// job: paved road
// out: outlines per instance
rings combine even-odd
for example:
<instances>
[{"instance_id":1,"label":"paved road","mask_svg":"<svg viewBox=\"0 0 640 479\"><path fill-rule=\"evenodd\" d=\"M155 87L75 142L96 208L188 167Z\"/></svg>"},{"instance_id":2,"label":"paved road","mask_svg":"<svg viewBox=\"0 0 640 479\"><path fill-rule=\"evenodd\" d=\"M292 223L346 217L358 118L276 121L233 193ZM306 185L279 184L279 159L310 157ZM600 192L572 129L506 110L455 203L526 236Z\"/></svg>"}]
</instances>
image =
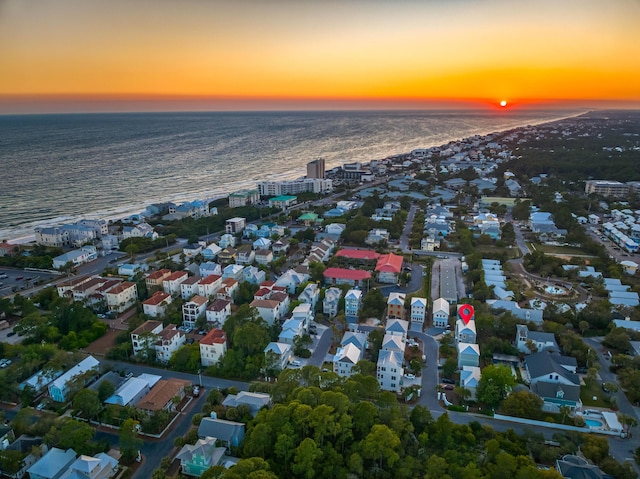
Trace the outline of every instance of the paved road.
<instances>
[{"instance_id":1,"label":"paved road","mask_svg":"<svg viewBox=\"0 0 640 479\"><path fill-rule=\"evenodd\" d=\"M333 330L328 326L322 333L314 348L312 355L307 362L308 365L312 365L322 369L323 363L331 345L333 334Z\"/></svg>"},{"instance_id":2,"label":"paved road","mask_svg":"<svg viewBox=\"0 0 640 479\"><path fill-rule=\"evenodd\" d=\"M399 242L401 250L406 253L412 251L409 247L409 241L410 235L412 231L415 215L417 207L413 202L410 207L406 222L405 223L401 237Z\"/></svg>"}]
</instances>

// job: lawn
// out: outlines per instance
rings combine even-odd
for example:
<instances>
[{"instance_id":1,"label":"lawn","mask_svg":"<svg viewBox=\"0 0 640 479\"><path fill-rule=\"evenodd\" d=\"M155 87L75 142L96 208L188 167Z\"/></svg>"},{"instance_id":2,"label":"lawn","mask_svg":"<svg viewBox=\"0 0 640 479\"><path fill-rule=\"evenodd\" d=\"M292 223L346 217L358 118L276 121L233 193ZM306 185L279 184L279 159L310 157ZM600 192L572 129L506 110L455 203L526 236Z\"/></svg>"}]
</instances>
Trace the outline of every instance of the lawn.
<instances>
[{"instance_id":1,"label":"lawn","mask_svg":"<svg viewBox=\"0 0 640 479\"><path fill-rule=\"evenodd\" d=\"M583 250L579 248L566 246L560 246L540 244L535 244L535 249L543 252L548 254L563 255L572 256L570 255L578 256L576 255L585 256L591 256Z\"/></svg>"},{"instance_id":2,"label":"lawn","mask_svg":"<svg viewBox=\"0 0 640 479\"><path fill-rule=\"evenodd\" d=\"M585 385L581 387L580 395L583 406L588 406L608 408L610 405L607 400L608 396L602 389L600 384L598 381L585 378ZM594 401L593 397L597 397Z\"/></svg>"}]
</instances>

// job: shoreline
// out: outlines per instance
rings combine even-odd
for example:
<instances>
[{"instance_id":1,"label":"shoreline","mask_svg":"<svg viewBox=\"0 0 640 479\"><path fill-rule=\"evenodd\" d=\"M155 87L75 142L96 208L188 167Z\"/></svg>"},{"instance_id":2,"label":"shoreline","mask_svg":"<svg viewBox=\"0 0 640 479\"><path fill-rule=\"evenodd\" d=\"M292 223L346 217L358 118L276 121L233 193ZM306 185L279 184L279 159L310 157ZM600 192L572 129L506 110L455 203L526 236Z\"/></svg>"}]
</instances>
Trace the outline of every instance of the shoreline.
<instances>
[{"instance_id":1,"label":"shoreline","mask_svg":"<svg viewBox=\"0 0 640 479\"><path fill-rule=\"evenodd\" d=\"M35 241L34 227L50 227L78 221L82 219L104 219L108 221L114 221L144 211L146 207L154 203L173 202L179 203L196 200L203 200L212 201L227 197L232 193L241 189L255 188L255 183L248 185L246 181L237 181L232 183L228 183L224 188L190 192L175 193L169 196L160 197L107 209L78 214L62 215L35 222L29 222L19 225L0 229L0 240L5 240L10 244L27 244ZM452 138L444 142L427 144L420 146L414 145L412 149L423 148L439 148L453 142L463 141L469 138L500 134L532 126L537 126L565 121L569 119L580 117L591 112L593 110L586 110L555 118L536 121L528 121L521 125L477 133L461 137ZM299 171L293 170L287 173L279 173L260 181L284 181L303 177L305 173L303 166ZM350 161L343 161L342 163L326 166L329 169L341 166ZM409 152L397 152L387 155L384 159L397 155L407 154Z\"/></svg>"}]
</instances>

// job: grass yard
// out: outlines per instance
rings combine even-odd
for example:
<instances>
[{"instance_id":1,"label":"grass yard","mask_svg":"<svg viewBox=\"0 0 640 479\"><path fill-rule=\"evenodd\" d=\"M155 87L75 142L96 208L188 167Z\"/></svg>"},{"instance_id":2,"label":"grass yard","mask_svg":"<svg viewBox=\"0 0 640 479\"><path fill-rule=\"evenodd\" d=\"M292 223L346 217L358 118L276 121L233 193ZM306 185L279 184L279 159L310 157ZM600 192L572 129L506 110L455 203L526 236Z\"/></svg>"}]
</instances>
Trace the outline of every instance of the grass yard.
<instances>
[{"instance_id":1,"label":"grass yard","mask_svg":"<svg viewBox=\"0 0 640 479\"><path fill-rule=\"evenodd\" d=\"M608 394L603 391L600 384L597 380L590 380L585 377L585 385L581 387L580 395L583 406L588 406L608 408L610 405L608 401ZM598 398L595 400L592 398L594 397Z\"/></svg>"},{"instance_id":2,"label":"grass yard","mask_svg":"<svg viewBox=\"0 0 640 479\"><path fill-rule=\"evenodd\" d=\"M573 256L587 256L592 257L583 250L579 248L567 246L560 246L540 244L534 244L535 250L544 252L548 254Z\"/></svg>"}]
</instances>

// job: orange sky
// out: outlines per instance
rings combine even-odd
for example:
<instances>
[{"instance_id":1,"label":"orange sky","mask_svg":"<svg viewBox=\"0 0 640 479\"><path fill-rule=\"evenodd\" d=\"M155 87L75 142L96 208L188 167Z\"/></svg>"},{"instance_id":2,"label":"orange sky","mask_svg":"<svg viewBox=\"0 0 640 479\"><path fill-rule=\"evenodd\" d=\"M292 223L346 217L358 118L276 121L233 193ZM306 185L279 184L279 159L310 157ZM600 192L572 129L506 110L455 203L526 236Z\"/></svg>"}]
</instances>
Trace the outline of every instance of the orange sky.
<instances>
[{"instance_id":1,"label":"orange sky","mask_svg":"<svg viewBox=\"0 0 640 479\"><path fill-rule=\"evenodd\" d=\"M52 105L62 108L78 100L100 106L119 99L122 108L173 99L177 103L205 98L227 109L255 105L341 105L410 104L434 100L446 102L460 100L495 103L504 98L515 104L542 101L615 102L640 106L640 4L637 0L537 0L533 3L516 0L159 0L39 0L35 3L21 0L0 0L0 110L46 110Z\"/></svg>"}]
</instances>

